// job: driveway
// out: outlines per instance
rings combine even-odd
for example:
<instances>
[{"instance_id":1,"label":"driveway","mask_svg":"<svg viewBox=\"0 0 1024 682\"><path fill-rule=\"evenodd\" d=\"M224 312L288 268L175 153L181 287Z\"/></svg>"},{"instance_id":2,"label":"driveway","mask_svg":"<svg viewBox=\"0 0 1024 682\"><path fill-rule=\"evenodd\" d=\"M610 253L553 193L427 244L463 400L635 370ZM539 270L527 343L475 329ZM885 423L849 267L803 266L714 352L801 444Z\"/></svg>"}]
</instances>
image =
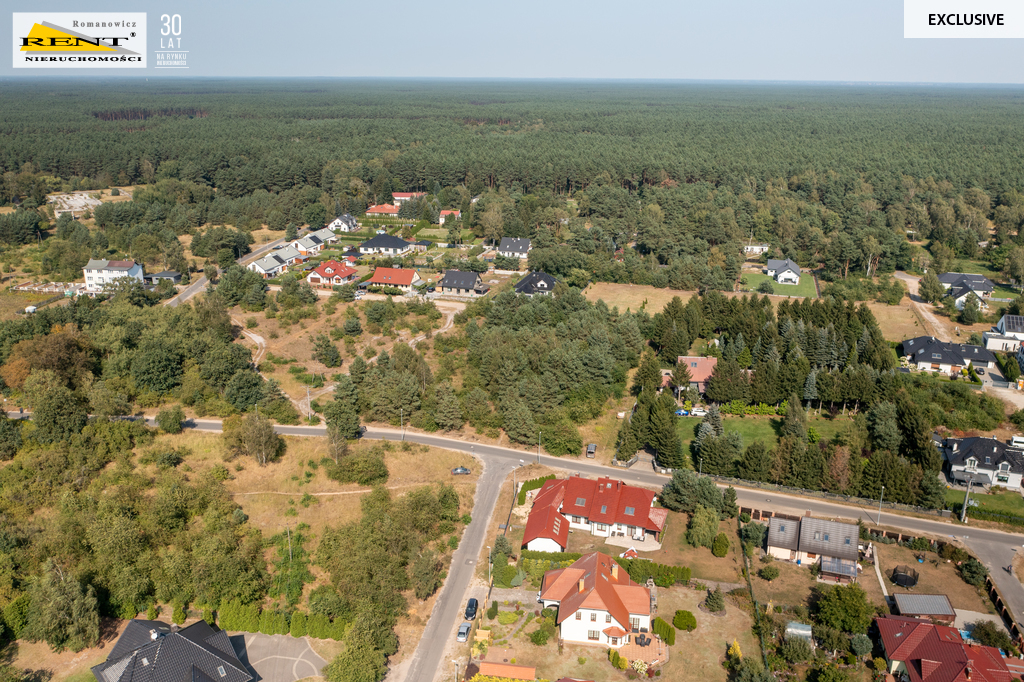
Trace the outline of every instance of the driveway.
<instances>
[{"instance_id":1,"label":"driveway","mask_svg":"<svg viewBox=\"0 0 1024 682\"><path fill-rule=\"evenodd\" d=\"M908 274L902 271L896 271L894 275L896 279L903 281L907 286L912 305L922 319L924 331L930 335L935 336L941 340L952 339L954 335L949 321L944 322L933 313L934 308L920 297L918 293L920 278Z\"/></svg>"},{"instance_id":2,"label":"driveway","mask_svg":"<svg viewBox=\"0 0 1024 682\"><path fill-rule=\"evenodd\" d=\"M295 638L285 635L268 635L257 633L236 633L229 636L237 656L253 676L255 681L278 682L293 682L308 677L320 675L323 668L327 663L314 652L305 638Z\"/></svg>"}]
</instances>

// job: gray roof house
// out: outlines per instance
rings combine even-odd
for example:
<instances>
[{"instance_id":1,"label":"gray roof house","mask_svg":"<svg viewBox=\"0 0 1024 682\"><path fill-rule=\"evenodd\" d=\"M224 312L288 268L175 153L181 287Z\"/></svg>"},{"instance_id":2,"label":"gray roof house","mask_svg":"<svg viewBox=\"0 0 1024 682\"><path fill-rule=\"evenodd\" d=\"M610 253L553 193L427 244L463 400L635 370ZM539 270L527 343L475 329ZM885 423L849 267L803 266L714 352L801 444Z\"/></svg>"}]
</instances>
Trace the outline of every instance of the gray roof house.
<instances>
[{"instance_id":1,"label":"gray roof house","mask_svg":"<svg viewBox=\"0 0 1024 682\"><path fill-rule=\"evenodd\" d=\"M907 357L911 364L916 364L920 370L957 371L972 364L976 367L988 368L995 366L996 360L995 356L989 349L979 346L940 341L934 337L924 336L903 341L901 357Z\"/></svg>"},{"instance_id":2,"label":"gray roof house","mask_svg":"<svg viewBox=\"0 0 1024 682\"><path fill-rule=\"evenodd\" d=\"M386 234L380 234L362 243L359 248L361 254L371 254L375 253L392 254L402 254L408 251L412 248L412 244L401 238Z\"/></svg>"},{"instance_id":3,"label":"gray roof house","mask_svg":"<svg viewBox=\"0 0 1024 682\"><path fill-rule=\"evenodd\" d=\"M772 517L769 521L769 530L767 543L769 547L778 547L788 549L795 551L799 549L799 538L800 520L787 519L782 517Z\"/></svg>"},{"instance_id":4,"label":"gray roof house","mask_svg":"<svg viewBox=\"0 0 1024 682\"><path fill-rule=\"evenodd\" d=\"M556 282L555 278L548 274L540 271L532 271L524 277L516 284L514 289L517 294L522 294L527 296L551 294L555 288Z\"/></svg>"},{"instance_id":5,"label":"gray roof house","mask_svg":"<svg viewBox=\"0 0 1024 682\"><path fill-rule=\"evenodd\" d=\"M182 629L157 621L131 620L113 647L106 661L91 668L97 682L249 682L254 679L237 657L226 632L215 629L203 620Z\"/></svg>"},{"instance_id":6,"label":"gray roof house","mask_svg":"<svg viewBox=\"0 0 1024 682\"><path fill-rule=\"evenodd\" d=\"M473 272L467 272L456 270L448 270L440 281L436 285L444 293L448 293L466 295L481 295L486 294L489 288L483 284L479 273Z\"/></svg>"},{"instance_id":7,"label":"gray roof house","mask_svg":"<svg viewBox=\"0 0 1024 682\"><path fill-rule=\"evenodd\" d=\"M994 289L994 283L985 276L977 274L950 272L938 275L939 282L947 289L952 289L960 287L969 289L981 295L988 296Z\"/></svg>"},{"instance_id":8,"label":"gray roof house","mask_svg":"<svg viewBox=\"0 0 1024 682\"><path fill-rule=\"evenodd\" d=\"M779 283L791 283L798 284L801 273L800 267L793 261L787 258L782 260L774 259L768 259L766 267L766 274L772 277Z\"/></svg>"},{"instance_id":9,"label":"gray roof house","mask_svg":"<svg viewBox=\"0 0 1024 682\"><path fill-rule=\"evenodd\" d=\"M531 247L531 240L528 238L519 238L503 237L497 250L499 255L506 257L513 257L526 258Z\"/></svg>"},{"instance_id":10,"label":"gray roof house","mask_svg":"<svg viewBox=\"0 0 1024 682\"><path fill-rule=\"evenodd\" d=\"M769 524L768 553L778 559L819 564L819 574L822 579L839 582L851 582L856 580L858 575L859 541L859 528L853 524L808 517L796 519L787 519L780 517L772 517Z\"/></svg>"},{"instance_id":11,"label":"gray roof house","mask_svg":"<svg viewBox=\"0 0 1024 682\"><path fill-rule=\"evenodd\" d=\"M947 624L952 624L955 620L956 614L947 596L942 594L921 594L893 593L892 597L895 603L898 614L907 617L930 619L936 621Z\"/></svg>"},{"instance_id":12,"label":"gray roof house","mask_svg":"<svg viewBox=\"0 0 1024 682\"><path fill-rule=\"evenodd\" d=\"M1024 471L1024 450L1014 447L994 438L978 437L970 437L961 439L947 438L942 451L945 469L953 480L964 483L971 479L974 484L988 485L995 484L1012 489L1019 489Z\"/></svg>"},{"instance_id":13,"label":"gray roof house","mask_svg":"<svg viewBox=\"0 0 1024 682\"><path fill-rule=\"evenodd\" d=\"M1016 315L1004 314L997 323L996 328L999 333L1003 335L1019 339L1024 341L1024 316Z\"/></svg>"}]
</instances>

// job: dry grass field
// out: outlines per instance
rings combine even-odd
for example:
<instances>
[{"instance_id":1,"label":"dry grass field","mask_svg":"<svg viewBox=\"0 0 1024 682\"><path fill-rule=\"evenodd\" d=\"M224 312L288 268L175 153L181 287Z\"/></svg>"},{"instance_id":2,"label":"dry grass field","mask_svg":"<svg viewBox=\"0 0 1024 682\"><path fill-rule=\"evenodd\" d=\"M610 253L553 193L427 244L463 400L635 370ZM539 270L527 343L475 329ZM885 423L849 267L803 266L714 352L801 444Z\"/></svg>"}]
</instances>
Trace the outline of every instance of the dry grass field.
<instances>
[{"instance_id":1,"label":"dry grass field","mask_svg":"<svg viewBox=\"0 0 1024 682\"><path fill-rule=\"evenodd\" d=\"M867 302L866 304L873 313L886 340L899 341L909 338L925 335L927 332L920 322L910 304L905 299L900 304L893 306L878 302Z\"/></svg>"},{"instance_id":2,"label":"dry grass field","mask_svg":"<svg viewBox=\"0 0 1024 682\"><path fill-rule=\"evenodd\" d=\"M751 562L754 575L752 582L755 594L759 602L766 603L770 601L776 606L783 605L789 606L806 605L811 590L815 584L815 580L806 566L798 566L794 563L779 561L770 562L780 571L779 577L770 582L756 576L756 572L766 565L757 560Z\"/></svg>"},{"instance_id":3,"label":"dry grass field","mask_svg":"<svg viewBox=\"0 0 1024 682\"><path fill-rule=\"evenodd\" d=\"M586 298L593 302L603 299L609 308L618 307L619 312L644 310L652 315L662 310L673 297L678 296L685 302L696 293L666 289L661 289L646 285L638 285L607 283L592 283L583 293Z\"/></svg>"},{"instance_id":4,"label":"dry grass field","mask_svg":"<svg viewBox=\"0 0 1024 682\"><path fill-rule=\"evenodd\" d=\"M20 293L2 292L0 295L0 321L6 321L15 319L19 317L18 313L23 312L26 307L40 302L52 297L52 294L42 294Z\"/></svg>"},{"instance_id":5,"label":"dry grass field","mask_svg":"<svg viewBox=\"0 0 1024 682\"><path fill-rule=\"evenodd\" d=\"M936 554L928 552L924 553L925 563L918 563L916 558L918 554L907 548L896 545L875 544L879 559L879 566L889 594L896 592L926 594L946 594L954 608L986 613L992 610L987 600L982 597L978 589L964 582L956 572L953 564L944 562ZM896 565L907 565L919 572L920 578L916 587L908 589L894 585L889 579L893 569ZM866 569L861 582L874 579L877 584L877 577Z\"/></svg>"}]
</instances>

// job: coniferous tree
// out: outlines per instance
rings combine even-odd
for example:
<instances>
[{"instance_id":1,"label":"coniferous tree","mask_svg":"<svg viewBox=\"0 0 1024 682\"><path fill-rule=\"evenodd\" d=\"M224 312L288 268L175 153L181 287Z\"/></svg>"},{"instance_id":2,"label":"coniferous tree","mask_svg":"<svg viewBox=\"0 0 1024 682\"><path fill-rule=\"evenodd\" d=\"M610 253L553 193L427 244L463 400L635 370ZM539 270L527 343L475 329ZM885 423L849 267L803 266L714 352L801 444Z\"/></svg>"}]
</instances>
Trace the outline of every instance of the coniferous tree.
<instances>
[{"instance_id":1,"label":"coniferous tree","mask_svg":"<svg viewBox=\"0 0 1024 682\"><path fill-rule=\"evenodd\" d=\"M450 382L444 382L436 387L436 405L434 413L434 422L442 429L448 431L456 430L462 427L464 421L459 402L454 390Z\"/></svg>"},{"instance_id":2,"label":"coniferous tree","mask_svg":"<svg viewBox=\"0 0 1024 682\"><path fill-rule=\"evenodd\" d=\"M918 293L923 300L930 303L937 303L945 295L946 291L939 280L936 272L932 269L924 275L920 281L918 289Z\"/></svg>"},{"instance_id":3,"label":"coniferous tree","mask_svg":"<svg viewBox=\"0 0 1024 682\"><path fill-rule=\"evenodd\" d=\"M661 371L656 356L652 353L648 351L643 354L640 365L634 377L631 390L634 395L639 395L645 391L654 393L661 386Z\"/></svg>"},{"instance_id":4,"label":"coniferous tree","mask_svg":"<svg viewBox=\"0 0 1024 682\"><path fill-rule=\"evenodd\" d=\"M806 414L798 397L795 394L790 396L787 406L787 411L783 421L781 431L784 436L792 436L801 441L806 442L807 438L807 431Z\"/></svg>"},{"instance_id":5,"label":"coniferous tree","mask_svg":"<svg viewBox=\"0 0 1024 682\"><path fill-rule=\"evenodd\" d=\"M652 411L650 428L651 436L651 444L656 453L658 464L674 469L683 467L682 447L676 426L676 421L673 413L659 405Z\"/></svg>"},{"instance_id":6,"label":"coniferous tree","mask_svg":"<svg viewBox=\"0 0 1024 682\"><path fill-rule=\"evenodd\" d=\"M891 402L878 402L873 405L867 414L867 423L873 446L875 450L887 450L893 453L899 453L902 440L901 431L897 419L897 409Z\"/></svg>"},{"instance_id":7,"label":"coniferous tree","mask_svg":"<svg viewBox=\"0 0 1024 682\"><path fill-rule=\"evenodd\" d=\"M636 453L639 448L632 424L630 420L624 420L618 432L616 443L616 458L621 461L625 461L631 459Z\"/></svg>"},{"instance_id":8,"label":"coniferous tree","mask_svg":"<svg viewBox=\"0 0 1024 682\"><path fill-rule=\"evenodd\" d=\"M756 440L747 447L737 467L739 477L743 479L763 482L767 482L771 479L772 455L762 440Z\"/></svg>"}]
</instances>

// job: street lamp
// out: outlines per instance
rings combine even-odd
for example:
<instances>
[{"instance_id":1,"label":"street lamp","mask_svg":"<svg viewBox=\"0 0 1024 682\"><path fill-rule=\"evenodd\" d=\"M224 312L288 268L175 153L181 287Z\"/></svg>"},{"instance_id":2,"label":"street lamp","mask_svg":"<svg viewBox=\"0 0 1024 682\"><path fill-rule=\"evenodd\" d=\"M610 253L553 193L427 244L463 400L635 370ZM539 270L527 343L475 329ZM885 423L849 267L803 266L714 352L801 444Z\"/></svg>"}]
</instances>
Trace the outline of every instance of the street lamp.
<instances>
[{"instance_id":1,"label":"street lamp","mask_svg":"<svg viewBox=\"0 0 1024 682\"><path fill-rule=\"evenodd\" d=\"M452 662L455 666L456 672L455 678L456 682L458 681L459 673L459 663L458 661L453 659Z\"/></svg>"},{"instance_id":2,"label":"street lamp","mask_svg":"<svg viewBox=\"0 0 1024 682\"><path fill-rule=\"evenodd\" d=\"M539 456L540 458L541 439L542 433L540 430L538 433L538 440L537 461L538 465L540 463Z\"/></svg>"},{"instance_id":3,"label":"street lamp","mask_svg":"<svg viewBox=\"0 0 1024 682\"><path fill-rule=\"evenodd\" d=\"M404 441L404 437L405 433L404 428L404 406L400 410L400 427L402 431L402 441Z\"/></svg>"},{"instance_id":4,"label":"street lamp","mask_svg":"<svg viewBox=\"0 0 1024 682\"><path fill-rule=\"evenodd\" d=\"M880 518L882 505L882 501L884 497L884 492L885 486L883 485L881 489L880 499L878 511L877 521L877 525L880 525Z\"/></svg>"},{"instance_id":5,"label":"street lamp","mask_svg":"<svg viewBox=\"0 0 1024 682\"><path fill-rule=\"evenodd\" d=\"M487 545L488 553L488 585L490 588L491 580L491 576L492 558L491 547Z\"/></svg>"}]
</instances>

